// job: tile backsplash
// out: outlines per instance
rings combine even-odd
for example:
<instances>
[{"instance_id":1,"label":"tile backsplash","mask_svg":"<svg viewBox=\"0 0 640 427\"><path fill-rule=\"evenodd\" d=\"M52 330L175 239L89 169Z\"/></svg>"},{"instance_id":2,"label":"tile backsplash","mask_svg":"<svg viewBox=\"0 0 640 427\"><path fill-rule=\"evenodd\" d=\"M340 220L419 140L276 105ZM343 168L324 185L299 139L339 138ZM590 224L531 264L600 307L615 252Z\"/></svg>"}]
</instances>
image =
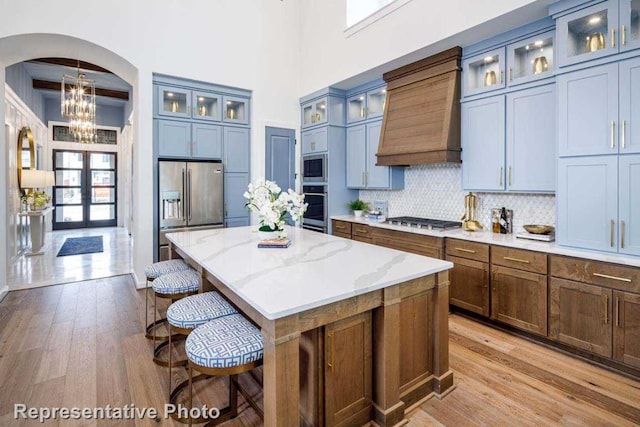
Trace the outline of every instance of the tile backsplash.
<instances>
[{"instance_id":1,"label":"tile backsplash","mask_svg":"<svg viewBox=\"0 0 640 427\"><path fill-rule=\"evenodd\" d=\"M464 196L468 193L461 189L461 164L441 164L409 166L405 171L405 189L396 191L382 191L360 190L360 198L368 202L376 200L384 200L388 201L389 216L412 216L451 220L459 220L464 213ZM555 195L519 194L489 193L475 193L478 197L478 208L477 219L487 228L491 221L491 208L507 207L514 210L514 230L518 232L523 224L543 224L556 225Z\"/></svg>"}]
</instances>

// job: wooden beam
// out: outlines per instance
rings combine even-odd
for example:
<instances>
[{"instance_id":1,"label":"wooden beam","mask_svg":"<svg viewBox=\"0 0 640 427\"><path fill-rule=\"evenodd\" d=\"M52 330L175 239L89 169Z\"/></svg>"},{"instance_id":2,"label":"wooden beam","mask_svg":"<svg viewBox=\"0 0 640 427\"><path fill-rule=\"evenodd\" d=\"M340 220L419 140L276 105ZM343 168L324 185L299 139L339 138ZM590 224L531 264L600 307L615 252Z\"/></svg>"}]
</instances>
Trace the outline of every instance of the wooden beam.
<instances>
[{"instance_id":1,"label":"wooden beam","mask_svg":"<svg viewBox=\"0 0 640 427\"><path fill-rule=\"evenodd\" d=\"M93 71L105 73L114 74L109 70L101 67L84 61L79 61L74 59L62 58L39 58L28 61L31 62L44 63L46 64L63 66L72 68L77 69L78 67L82 70Z\"/></svg>"},{"instance_id":2,"label":"wooden beam","mask_svg":"<svg viewBox=\"0 0 640 427\"><path fill-rule=\"evenodd\" d=\"M96 88L95 91L96 96L108 97L113 98L129 101L129 93L125 91L121 91L108 89ZM33 88L35 89L52 90L60 92L61 88L61 83L42 80L33 79Z\"/></svg>"}]
</instances>

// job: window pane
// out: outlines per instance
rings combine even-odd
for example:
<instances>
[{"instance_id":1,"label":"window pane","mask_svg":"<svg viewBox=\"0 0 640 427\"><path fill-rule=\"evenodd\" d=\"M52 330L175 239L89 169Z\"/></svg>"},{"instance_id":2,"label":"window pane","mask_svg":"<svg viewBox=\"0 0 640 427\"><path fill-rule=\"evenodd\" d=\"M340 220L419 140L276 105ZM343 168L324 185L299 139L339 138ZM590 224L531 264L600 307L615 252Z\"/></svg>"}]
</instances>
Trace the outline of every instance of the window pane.
<instances>
[{"instance_id":1,"label":"window pane","mask_svg":"<svg viewBox=\"0 0 640 427\"><path fill-rule=\"evenodd\" d=\"M55 208L56 218L56 222L78 222L83 221L83 206L60 206Z\"/></svg>"},{"instance_id":2,"label":"window pane","mask_svg":"<svg viewBox=\"0 0 640 427\"><path fill-rule=\"evenodd\" d=\"M32 165L31 164L31 159L30 150L22 150L22 168L25 169L30 169Z\"/></svg>"},{"instance_id":3,"label":"window pane","mask_svg":"<svg viewBox=\"0 0 640 427\"><path fill-rule=\"evenodd\" d=\"M91 205L90 208L90 221L105 220L110 220L115 218L115 212L114 205Z\"/></svg>"},{"instance_id":4,"label":"window pane","mask_svg":"<svg viewBox=\"0 0 640 427\"><path fill-rule=\"evenodd\" d=\"M92 203L115 203L115 188L92 188Z\"/></svg>"},{"instance_id":5,"label":"window pane","mask_svg":"<svg viewBox=\"0 0 640 427\"><path fill-rule=\"evenodd\" d=\"M56 156L55 161L57 168L83 168L83 157L82 153L70 152L56 152Z\"/></svg>"},{"instance_id":6,"label":"window pane","mask_svg":"<svg viewBox=\"0 0 640 427\"><path fill-rule=\"evenodd\" d=\"M81 170L57 170L55 180L57 186L81 186Z\"/></svg>"},{"instance_id":7,"label":"window pane","mask_svg":"<svg viewBox=\"0 0 640 427\"><path fill-rule=\"evenodd\" d=\"M115 169L115 154L99 153L91 153L90 162L90 167L93 169Z\"/></svg>"},{"instance_id":8,"label":"window pane","mask_svg":"<svg viewBox=\"0 0 640 427\"><path fill-rule=\"evenodd\" d=\"M115 186L115 173L108 171L91 171L92 178L91 183L92 186L101 186L105 185L110 186Z\"/></svg>"},{"instance_id":9,"label":"window pane","mask_svg":"<svg viewBox=\"0 0 640 427\"><path fill-rule=\"evenodd\" d=\"M56 204L80 204L82 201L82 197L80 188L56 188Z\"/></svg>"}]
</instances>

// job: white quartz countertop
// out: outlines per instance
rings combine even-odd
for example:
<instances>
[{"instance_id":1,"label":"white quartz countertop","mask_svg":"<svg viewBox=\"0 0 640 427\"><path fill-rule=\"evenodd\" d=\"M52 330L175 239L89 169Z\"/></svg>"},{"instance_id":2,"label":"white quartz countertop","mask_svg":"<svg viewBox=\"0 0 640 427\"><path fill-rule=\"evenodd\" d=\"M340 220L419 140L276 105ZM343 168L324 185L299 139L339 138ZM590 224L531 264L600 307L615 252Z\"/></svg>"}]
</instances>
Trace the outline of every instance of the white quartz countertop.
<instances>
[{"instance_id":1,"label":"white quartz countertop","mask_svg":"<svg viewBox=\"0 0 640 427\"><path fill-rule=\"evenodd\" d=\"M286 249L258 248L259 237L255 226L169 233L165 236L189 257L220 280L265 317L272 320L428 275L447 270L454 266L450 262L350 240L298 228L288 228L292 246Z\"/></svg>"},{"instance_id":2,"label":"white quartz countertop","mask_svg":"<svg viewBox=\"0 0 640 427\"><path fill-rule=\"evenodd\" d=\"M464 240L541 252L614 263L631 266L640 267L640 257L634 257L602 253L559 246L554 242L545 242L516 238L516 234L497 234L490 231L481 231L475 232L465 231L461 229L453 229L444 231L412 228L405 226L394 225L367 220L363 217L357 218L351 215L343 215L339 216L332 216L331 219L346 221L357 223L365 224L370 226L432 236L447 238L454 238Z\"/></svg>"}]
</instances>

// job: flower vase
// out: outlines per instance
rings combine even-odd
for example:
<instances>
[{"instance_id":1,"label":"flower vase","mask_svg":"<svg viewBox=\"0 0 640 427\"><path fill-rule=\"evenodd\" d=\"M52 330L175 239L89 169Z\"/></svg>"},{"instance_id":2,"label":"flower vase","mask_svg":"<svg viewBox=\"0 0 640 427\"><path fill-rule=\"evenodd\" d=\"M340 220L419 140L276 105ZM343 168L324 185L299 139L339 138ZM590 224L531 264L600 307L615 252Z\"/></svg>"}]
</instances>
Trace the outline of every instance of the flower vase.
<instances>
[{"instance_id":1,"label":"flower vase","mask_svg":"<svg viewBox=\"0 0 640 427\"><path fill-rule=\"evenodd\" d=\"M261 240L275 240L277 239L279 235L279 231L277 230L273 230L275 231L258 231L260 239Z\"/></svg>"}]
</instances>

